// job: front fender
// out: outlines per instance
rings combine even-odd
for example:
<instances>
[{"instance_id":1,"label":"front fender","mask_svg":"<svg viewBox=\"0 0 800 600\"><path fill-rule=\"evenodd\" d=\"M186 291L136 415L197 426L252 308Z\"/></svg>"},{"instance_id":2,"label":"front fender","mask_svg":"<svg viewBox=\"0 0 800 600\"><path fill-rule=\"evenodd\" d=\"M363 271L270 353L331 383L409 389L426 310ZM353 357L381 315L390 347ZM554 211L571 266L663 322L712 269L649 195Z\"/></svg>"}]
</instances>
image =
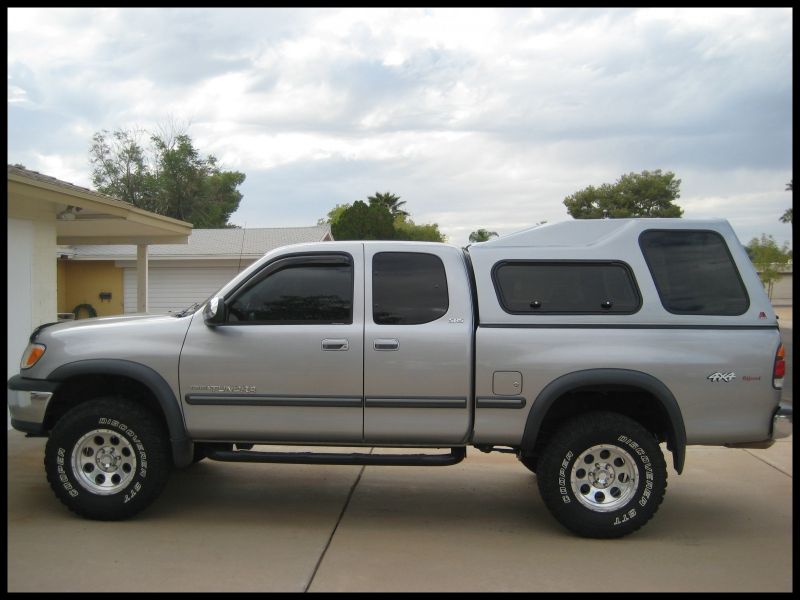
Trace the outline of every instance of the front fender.
<instances>
[{"instance_id":1,"label":"front fender","mask_svg":"<svg viewBox=\"0 0 800 600\"><path fill-rule=\"evenodd\" d=\"M62 382L79 375L115 375L128 377L141 383L149 389L157 400L165 418L171 441L174 465L178 467L183 467L191 464L194 450L192 440L188 437L179 404L171 388L160 374L152 368L135 362L119 359L87 359L68 363L58 367L48 375L47 381Z\"/></svg>"}]
</instances>

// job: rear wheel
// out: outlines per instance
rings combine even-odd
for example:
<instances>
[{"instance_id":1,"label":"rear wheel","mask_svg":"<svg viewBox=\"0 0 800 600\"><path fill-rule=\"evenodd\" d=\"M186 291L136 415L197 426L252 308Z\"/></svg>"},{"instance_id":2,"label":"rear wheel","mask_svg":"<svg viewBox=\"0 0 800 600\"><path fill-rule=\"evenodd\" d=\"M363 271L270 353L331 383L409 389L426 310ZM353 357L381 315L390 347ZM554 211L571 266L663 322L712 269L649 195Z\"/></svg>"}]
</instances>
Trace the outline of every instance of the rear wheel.
<instances>
[{"instance_id":1,"label":"rear wheel","mask_svg":"<svg viewBox=\"0 0 800 600\"><path fill-rule=\"evenodd\" d=\"M563 424L550 440L538 463L538 482L541 495L550 512L562 525L582 536L596 538L611 538L624 536L640 528L655 514L664 497L667 483L666 465L657 439L637 422L623 415L611 412L592 412L574 418Z\"/></svg>"},{"instance_id":2,"label":"rear wheel","mask_svg":"<svg viewBox=\"0 0 800 600\"><path fill-rule=\"evenodd\" d=\"M144 509L160 494L165 485L172 465L166 429L159 419L144 407L123 398L106 397L81 404L64 415L53 428L45 448L45 468L48 481L57 497L72 511L84 517L100 520L117 520L129 517Z\"/></svg>"}]
</instances>

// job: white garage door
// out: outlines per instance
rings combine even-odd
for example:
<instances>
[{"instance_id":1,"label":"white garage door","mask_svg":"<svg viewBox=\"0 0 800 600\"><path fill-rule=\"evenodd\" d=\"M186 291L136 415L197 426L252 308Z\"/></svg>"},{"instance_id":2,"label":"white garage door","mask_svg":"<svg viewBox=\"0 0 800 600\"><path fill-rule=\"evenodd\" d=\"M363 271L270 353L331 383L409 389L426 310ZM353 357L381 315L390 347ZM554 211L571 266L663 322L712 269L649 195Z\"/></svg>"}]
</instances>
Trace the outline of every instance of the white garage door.
<instances>
[{"instance_id":1,"label":"white garage door","mask_svg":"<svg viewBox=\"0 0 800 600\"><path fill-rule=\"evenodd\" d=\"M151 261L149 271L149 313L160 314L182 310L194 303L203 301L229 281L238 273L238 267L154 267ZM128 314L137 312L137 277L135 268L124 268L124 312Z\"/></svg>"}]
</instances>

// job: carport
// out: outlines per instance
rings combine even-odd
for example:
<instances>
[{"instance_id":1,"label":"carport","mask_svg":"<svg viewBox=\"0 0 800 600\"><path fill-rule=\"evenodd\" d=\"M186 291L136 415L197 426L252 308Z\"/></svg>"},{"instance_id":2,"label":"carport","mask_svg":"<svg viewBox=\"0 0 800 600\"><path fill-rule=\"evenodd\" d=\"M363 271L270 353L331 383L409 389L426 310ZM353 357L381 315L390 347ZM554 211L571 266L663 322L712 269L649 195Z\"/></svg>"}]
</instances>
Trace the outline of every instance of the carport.
<instances>
[{"instance_id":1,"label":"carport","mask_svg":"<svg viewBox=\"0 0 800 600\"><path fill-rule=\"evenodd\" d=\"M70 183L17 166L8 165L7 212L8 250L7 255L8 275L8 377L17 373L19 358L24 350L30 332L38 325L57 320L57 283L56 266L58 245L85 244L134 244L137 248L138 312L147 312L148 262L148 247L154 244L186 244L192 228L191 224L137 208L131 204Z\"/></svg>"}]
</instances>

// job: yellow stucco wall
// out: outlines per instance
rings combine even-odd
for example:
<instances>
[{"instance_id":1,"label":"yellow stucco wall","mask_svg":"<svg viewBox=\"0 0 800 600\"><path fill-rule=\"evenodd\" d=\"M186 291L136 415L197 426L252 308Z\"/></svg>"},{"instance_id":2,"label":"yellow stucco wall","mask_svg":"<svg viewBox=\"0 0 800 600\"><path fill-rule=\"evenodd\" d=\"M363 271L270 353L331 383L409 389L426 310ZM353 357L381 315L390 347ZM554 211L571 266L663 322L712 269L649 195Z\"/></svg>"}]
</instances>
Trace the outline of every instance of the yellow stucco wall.
<instances>
[{"instance_id":1,"label":"yellow stucco wall","mask_svg":"<svg viewBox=\"0 0 800 600\"><path fill-rule=\"evenodd\" d=\"M59 260L58 279L58 290L59 312L72 312L75 307L81 304L90 304L95 310L99 316L123 315L123 269L115 266L114 261L81 261ZM110 292L112 296L110 301L101 301L99 296L100 292ZM86 311L81 311L81 318L88 316Z\"/></svg>"}]
</instances>

